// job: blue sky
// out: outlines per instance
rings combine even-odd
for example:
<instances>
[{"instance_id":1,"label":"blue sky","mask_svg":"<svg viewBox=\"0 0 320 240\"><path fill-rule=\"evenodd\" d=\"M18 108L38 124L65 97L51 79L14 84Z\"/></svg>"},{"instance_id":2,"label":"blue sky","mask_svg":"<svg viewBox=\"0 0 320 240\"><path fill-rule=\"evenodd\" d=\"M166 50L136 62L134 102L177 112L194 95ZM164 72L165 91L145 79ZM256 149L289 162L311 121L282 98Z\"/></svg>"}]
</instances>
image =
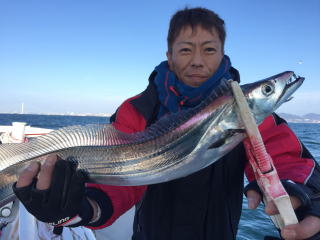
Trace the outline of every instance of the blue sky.
<instances>
[{"instance_id":1,"label":"blue sky","mask_svg":"<svg viewBox=\"0 0 320 240\"><path fill-rule=\"evenodd\" d=\"M214 0L182 1L177 0L163 1L150 1L64 0L45 1L41 0L0 0L0 67L1 97L0 112L19 112L23 101L27 113L112 113L123 100L140 92L146 87L148 77L154 67L166 58L166 38L169 19L175 11L186 6L192 7L203 6L217 12L226 21L227 37L225 51L230 57L233 64L240 72L243 83L252 82L288 70L293 70L299 75L306 77L305 83L294 95L294 99L280 108L279 112L302 114L311 112L320 113L320 13L320 0L270 0L266 1L250 0L230 0L218 1Z\"/></svg>"}]
</instances>

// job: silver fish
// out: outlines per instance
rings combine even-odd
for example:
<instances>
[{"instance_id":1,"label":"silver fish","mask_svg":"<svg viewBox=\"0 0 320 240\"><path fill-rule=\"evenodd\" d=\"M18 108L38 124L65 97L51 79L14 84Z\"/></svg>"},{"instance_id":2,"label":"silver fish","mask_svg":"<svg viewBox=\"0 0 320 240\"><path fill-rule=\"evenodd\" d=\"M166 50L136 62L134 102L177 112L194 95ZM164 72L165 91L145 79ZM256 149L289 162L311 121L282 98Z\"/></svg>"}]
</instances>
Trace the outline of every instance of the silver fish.
<instances>
[{"instance_id":1,"label":"silver fish","mask_svg":"<svg viewBox=\"0 0 320 240\"><path fill-rule=\"evenodd\" d=\"M85 170L88 174L92 182L111 185L145 185L163 182L183 177L202 169L218 160L239 144L245 138L244 127L237 115L237 108L226 78L221 85L197 107L164 117L142 132L128 134L118 131L111 124L101 125L75 126L60 129L26 143L16 144L6 144L0 145L0 208L16 199L11 186L17 179L17 175L32 161L42 161L38 158L54 152L65 160L69 156L73 156L78 163L78 168ZM290 96L302 83L304 78L295 76L293 72L285 72L251 84L241 86L257 123L260 123L284 102L289 100ZM16 208L11 206L11 215L0 210L0 220L9 222Z\"/></svg>"}]
</instances>

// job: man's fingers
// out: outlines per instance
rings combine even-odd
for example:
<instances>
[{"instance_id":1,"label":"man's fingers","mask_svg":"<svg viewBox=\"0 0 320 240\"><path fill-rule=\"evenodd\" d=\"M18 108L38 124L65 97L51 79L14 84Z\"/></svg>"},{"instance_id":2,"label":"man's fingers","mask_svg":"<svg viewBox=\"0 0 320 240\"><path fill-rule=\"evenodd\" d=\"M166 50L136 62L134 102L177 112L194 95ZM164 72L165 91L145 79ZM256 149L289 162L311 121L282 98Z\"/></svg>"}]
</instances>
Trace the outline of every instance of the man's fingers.
<instances>
[{"instance_id":1,"label":"man's fingers","mask_svg":"<svg viewBox=\"0 0 320 240\"><path fill-rule=\"evenodd\" d=\"M32 162L20 175L17 182L16 187L19 188L27 186L31 184L34 178L38 176L36 187L39 190L45 190L49 188L50 186L52 175L56 161L58 159L56 155L49 155L42 166L37 162Z\"/></svg>"},{"instance_id":2,"label":"man's fingers","mask_svg":"<svg viewBox=\"0 0 320 240\"><path fill-rule=\"evenodd\" d=\"M275 205L272 201L270 201L266 203L265 206L265 213L269 215L274 215L279 214L279 213Z\"/></svg>"},{"instance_id":3,"label":"man's fingers","mask_svg":"<svg viewBox=\"0 0 320 240\"><path fill-rule=\"evenodd\" d=\"M266 214L270 215L274 215L279 214L279 213L274 203L272 202L267 202L265 206L265 210ZM293 209L297 209L300 205L301 207L301 202L298 198L294 196L290 196L290 198Z\"/></svg>"},{"instance_id":4,"label":"man's fingers","mask_svg":"<svg viewBox=\"0 0 320 240\"><path fill-rule=\"evenodd\" d=\"M316 234L320 231L320 218L313 216L309 216L304 219L298 224L290 225L284 227L281 231L281 235L284 239L288 240L305 239L309 238Z\"/></svg>"},{"instance_id":5,"label":"man's fingers","mask_svg":"<svg viewBox=\"0 0 320 240\"><path fill-rule=\"evenodd\" d=\"M292 196L290 198L293 208L296 209L300 207L301 205L301 200L300 202L299 198Z\"/></svg>"},{"instance_id":6,"label":"man's fingers","mask_svg":"<svg viewBox=\"0 0 320 240\"><path fill-rule=\"evenodd\" d=\"M256 209L260 203L261 201L261 197L259 193L253 190L249 190L247 193L248 207L248 208L252 209Z\"/></svg>"},{"instance_id":7,"label":"man's fingers","mask_svg":"<svg viewBox=\"0 0 320 240\"><path fill-rule=\"evenodd\" d=\"M20 175L16 184L17 189L18 188L25 187L31 184L34 178L35 177L36 177L39 171L40 167L39 163L37 162L32 162Z\"/></svg>"},{"instance_id":8,"label":"man's fingers","mask_svg":"<svg viewBox=\"0 0 320 240\"><path fill-rule=\"evenodd\" d=\"M49 188L50 186L52 175L56 161L57 161L57 156L55 155L49 155L42 166L41 165L41 170L39 174L38 179L36 186L37 189L40 190L45 190Z\"/></svg>"}]
</instances>

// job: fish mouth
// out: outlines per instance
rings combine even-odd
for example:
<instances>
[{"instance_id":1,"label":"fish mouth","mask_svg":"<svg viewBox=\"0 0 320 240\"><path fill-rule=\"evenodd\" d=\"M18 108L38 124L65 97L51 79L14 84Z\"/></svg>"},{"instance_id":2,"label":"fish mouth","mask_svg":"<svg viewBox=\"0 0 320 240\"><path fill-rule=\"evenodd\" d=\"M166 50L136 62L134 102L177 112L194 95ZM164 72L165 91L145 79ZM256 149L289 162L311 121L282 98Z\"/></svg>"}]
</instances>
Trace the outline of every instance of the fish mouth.
<instances>
[{"instance_id":1,"label":"fish mouth","mask_svg":"<svg viewBox=\"0 0 320 240\"><path fill-rule=\"evenodd\" d=\"M285 72L279 75L282 75L280 76L279 76L278 80L283 81L285 85L284 88L284 89L277 102L276 105L279 106L283 103L292 100L293 98L292 94L301 86L305 79L304 77L301 77L295 74L295 73L291 71L289 72Z\"/></svg>"}]
</instances>

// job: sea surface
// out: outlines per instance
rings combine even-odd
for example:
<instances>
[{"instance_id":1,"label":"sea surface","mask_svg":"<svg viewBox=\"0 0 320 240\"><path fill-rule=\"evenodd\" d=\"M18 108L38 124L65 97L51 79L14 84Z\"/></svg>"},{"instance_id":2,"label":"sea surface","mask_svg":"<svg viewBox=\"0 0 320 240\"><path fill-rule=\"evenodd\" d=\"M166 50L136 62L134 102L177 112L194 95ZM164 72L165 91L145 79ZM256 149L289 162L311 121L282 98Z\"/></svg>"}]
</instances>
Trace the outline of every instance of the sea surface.
<instances>
[{"instance_id":1,"label":"sea surface","mask_svg":"<svg viewBox=\"0 0 320 240\"><path fill-rule=\"evenodd\" d=\"M107 117L79 116L67 116L45 115L15 114L0 114L0 125L11 125L11 123L15 121L26 122L29 126L56 129L67 126L74 125L84 125L94 123L102 124L110 122ZM271 221L264 213L262 204L257 210L249 210L247 207L247 202L244 196L242 217L240 222L237 240L259 240L264 238L264 236L279 236ZM320 161L320 124L315 124L307 123L309 124L297 123L289 123L289 125L310 151L318 162Z\"/></svg>"}]
</instances>

